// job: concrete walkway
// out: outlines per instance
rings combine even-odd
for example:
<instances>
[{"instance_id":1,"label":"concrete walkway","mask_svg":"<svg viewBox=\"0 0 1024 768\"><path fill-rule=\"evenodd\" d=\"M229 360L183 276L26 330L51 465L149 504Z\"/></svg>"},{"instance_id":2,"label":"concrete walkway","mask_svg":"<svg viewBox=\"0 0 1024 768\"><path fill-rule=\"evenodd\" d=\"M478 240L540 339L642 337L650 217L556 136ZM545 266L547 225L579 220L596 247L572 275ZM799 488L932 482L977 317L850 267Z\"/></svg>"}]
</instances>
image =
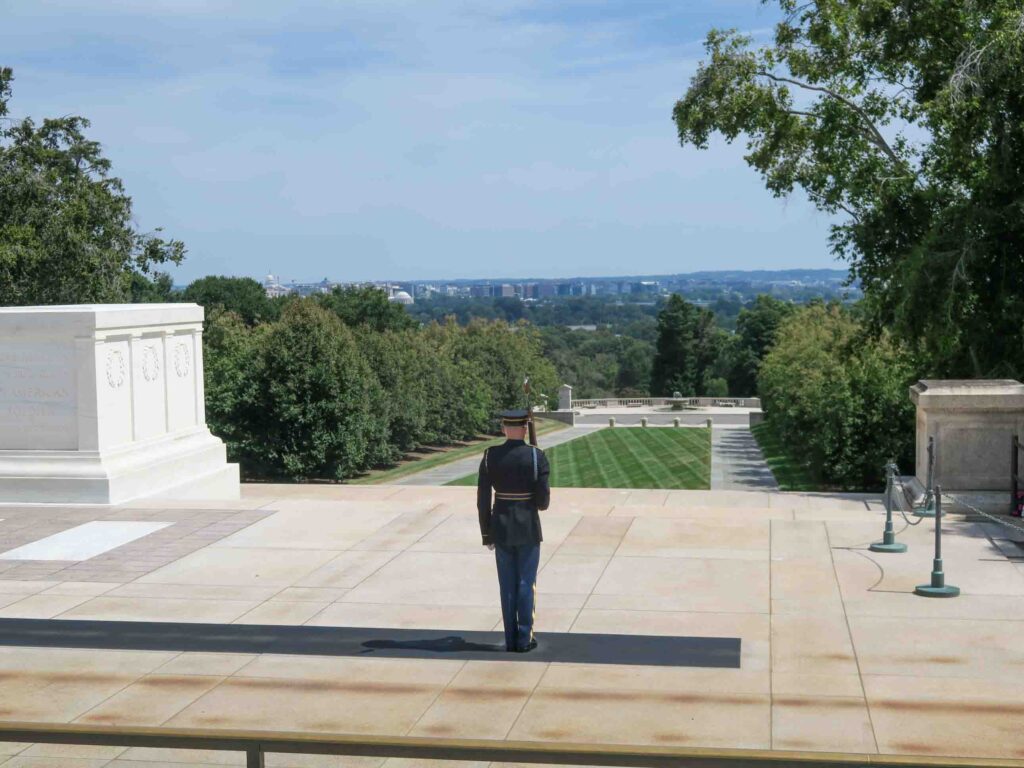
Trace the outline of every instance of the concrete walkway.
<instances>
[{"instance_id":1,"label":"concrete walkway","mask_svg":"<svg viewBox=\"0 0 1024 768\"><path fill-rule=\"evenodd\" d=\"M429 469L395 480L393 484L399 485L441 486L470 474L477 472L483 451L470 457ZM545 449L572 440L601 428L607 424L572 427L540 436L539 440L541 449Z\"/></svg>"},{"instance_id":2,"label":"concrete walkway","mask_svg":"<svg viewBox=\"0 0 1024 768\"><path fill-rule=\"evenodd\" d=\"M754 436L748 429L720 429L714 428L712 435L711 490L778 490L779 486L770 469L766 463Z\"/></svg>"},{"instance_id":3,"label":"concrete walkway","mask_svg":"<svg viewBox=\"0 0 1024 768\"><path fill-rule=\"evenodd\" d=\"M629 749L674 747L851 752L850 765L868 765L875 755L903 755L911 766L947 757L999 758L1018 766L1024 753L1024 643L1024 564L1001 552L991 537L1006 533L952 515L943 525L947 580L964 591L956 600L932 600L912 594L932 570L934 534L931 522L899 532L906 554L872 553L866 546L881 536L885 513L878 495L559 488L545 517L535 621L542 651L502 662L476 639L502 628L494 554L481 547L473 488L263 484L243 486L241 501L154 501L113 508L7 507L0 516L0 553L95 520L172 524L102 555L80 561L0 561L0 620L0 628L19 629L0 650L0 721L229 730L304 731L376 737L458 738L545 744L629 744ZM212 764L245 765L242 755L161 749L0 743L1 768L206 768ZM635 664L637 649L676 643L697 647L732 639L740 665L700 666L676 653L676 664ZM272 755L274 768L410 768L414 761ZM362 633L359 656L339 655L336 645L300 655L294 645L265 652L252 646L285 636L350 641ZM140 649L140 629L150 637L170 621L156 648ZM240 637L249 645L217 653L208 648ZM117 622L141 622L130 635ZM775 765L796 764L779 754Z\"/></svg>"}]
</instances>

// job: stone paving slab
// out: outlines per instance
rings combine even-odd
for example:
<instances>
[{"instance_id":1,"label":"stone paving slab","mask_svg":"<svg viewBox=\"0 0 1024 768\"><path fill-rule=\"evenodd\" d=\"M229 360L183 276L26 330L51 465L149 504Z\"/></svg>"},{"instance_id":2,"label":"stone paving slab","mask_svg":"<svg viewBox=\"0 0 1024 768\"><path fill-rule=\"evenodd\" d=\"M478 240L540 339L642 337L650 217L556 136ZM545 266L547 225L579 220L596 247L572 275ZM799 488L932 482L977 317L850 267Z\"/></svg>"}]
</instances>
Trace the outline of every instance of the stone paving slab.
<instances>
[{"instance_id":1,"label":"stone paving slab","mask_svg":"<svg viewBox=\"0 0 1024 768\"><path fill-rule=\"evenodd\" d=\"M449 737L1017 758L1024 756L1024 643L1024 572L987 525L949 518L944 539L946 579L964 590L954 601L913 597L913 585L928 581L932 555L931 522L898 531L910 550L901 556L870 553L866 547L882 533L880 499L864 494L791 494L768 491L651 491L557 488L546 522L538 589L537 635L554 632L681 637L736 637L742 642L739 669L552 662L536 657L523 663L160 650L0 647L0 719L215 728L242 728ZM158 622L275 623L297 626L395 627L493 632L501 627L493 555L480 547L471 488L246 485L241 503L103 510L5 509L0 534L12 547L94 519L175 520L189 546L128 570L117 561L134 546L171 547L147 537L109 552L101 568L87 561L43 574L0 575L0 616ZM0 744L0 757L15 765L234 764L243 756L172 750L120 750ZM269 765L356 765L341 758L270 756ZM81 565L115 580L80 577Z\"/></svg>"}]
</instances>

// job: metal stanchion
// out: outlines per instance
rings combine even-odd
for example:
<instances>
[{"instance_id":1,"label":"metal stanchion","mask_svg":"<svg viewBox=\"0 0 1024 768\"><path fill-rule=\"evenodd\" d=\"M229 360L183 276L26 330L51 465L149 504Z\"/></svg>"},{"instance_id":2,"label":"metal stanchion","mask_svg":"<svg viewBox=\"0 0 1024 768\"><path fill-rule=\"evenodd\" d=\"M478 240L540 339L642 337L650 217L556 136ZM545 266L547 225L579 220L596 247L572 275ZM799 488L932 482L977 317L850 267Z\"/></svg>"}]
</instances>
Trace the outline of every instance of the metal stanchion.
<instances>
[{"instance_id":1,"label":"metal stanchion","mask_svg":"<svg viewBox=\"0 0 1024 768\"><path fill-rule=\"evenodd\" d=\"M941 487L935 487L935 550L930 585L920 585L915 588L914 593L920 596L933 597L954 597L960 595L960 589L955 586L945 584L941 548L941 522L942 518L941 501Z\"/></svg>"},{"instance_id":2,"label":"metal stanchion","mask_svg":"<svg viewBox=\"0 0 1024 768\"><path fill-rule=\"evenodd\" d=\"M936 516L936 510L933 490L934 474L934 436L929 436L927 452L928 456L926 494L923 507L919 508L915 508L912 512L915 516L931 518Z\"/></svg>"},{"instance_id":3,"label":"metal stanchion","mask_svg":"<svg viewBox=\"0 0 1024 768\"><path fill-rule=\"evenodd\" d=\"M868 547L873 552L902 553L907 551L906 544L896 542L892 518L892 496L893 478L895 470L895 466L891 463L886 466L886 481L885 500L886 518L882 541L873 543Z\"/></svg>"},{"instance_id":4,"label":"metal stanchion","mask_svg":"<svg viewBox=\"0 0 1024 768\"><path fill-rule=\"evenodd\" d=\"M648 421L647 417L642 417L640 421L640 426L646 428L648 425Z\"/></svg>"},{"instance_id":5,"label":"metal stanchion","mask_svg":"<svg viewBox=\"0 0 1024 768\"><path fill-rule=\"evenodd\" d=\"M609 417L609 427L615 427L616 423L616 421L614 417Z\"/></svg>"},{"instance_id":6,"label":"metal stanchion","mask_svg":"<svg viewBox=\"0 0 1024 768\"><path fill-rule=\"evenodd\" d=\"M677 417L673 419L673 427L679 427L681 422L680 423L680 418Z\"/></svg>"}]
</instances>

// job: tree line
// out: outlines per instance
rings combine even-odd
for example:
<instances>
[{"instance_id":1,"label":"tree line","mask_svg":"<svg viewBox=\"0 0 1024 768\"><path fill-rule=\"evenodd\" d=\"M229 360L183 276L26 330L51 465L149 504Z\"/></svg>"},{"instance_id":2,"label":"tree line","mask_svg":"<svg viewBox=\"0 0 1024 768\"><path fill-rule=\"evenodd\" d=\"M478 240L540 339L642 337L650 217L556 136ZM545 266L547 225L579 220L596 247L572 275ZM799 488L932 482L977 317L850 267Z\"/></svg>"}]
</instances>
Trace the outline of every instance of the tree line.
<instances>
[{"instance_id":1,"label":"tree line","mask_svg":"<svg viewBox=\"0 0 1024 768\"><path fill-rule=\"evenodd\" d=\"M252 292L244 305L223 304L204 291L211 283L200 281L184 291L181 298L203 302L208 312L204 337L207 420L212 431L225 440L231 458L240 463L247 477L344 480L374 467L388 466L416 448L451 444L495 431L495 414L502 409L523 406L522 379L528 373L535 393L557 397L558 376L543 354L541 338L532 326L476 319L463 326L452 320L421 325L410 318L402 306L389 302L383 291L371 288L337 289L330 294L272 300ZM222 287L236 283L217 279Z\"/></svg>"}]
</instances>

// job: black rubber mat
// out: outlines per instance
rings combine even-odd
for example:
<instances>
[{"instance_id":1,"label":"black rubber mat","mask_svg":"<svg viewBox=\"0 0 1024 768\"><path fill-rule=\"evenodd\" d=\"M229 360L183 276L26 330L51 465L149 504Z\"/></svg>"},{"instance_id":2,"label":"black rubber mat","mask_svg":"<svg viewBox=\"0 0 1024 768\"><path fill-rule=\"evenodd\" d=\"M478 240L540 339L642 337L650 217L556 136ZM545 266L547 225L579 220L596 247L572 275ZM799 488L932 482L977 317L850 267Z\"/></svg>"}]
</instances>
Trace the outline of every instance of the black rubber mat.
<instances>
[{"instance_id":1,"label":"black rubber mat","mask_svg":"<svg viewBox=\"0 0 1024 768\"><path fill-rule=\"evenodd\" d=\"M0 619L0 646L10 646L208 652L297 654L306 655L572 663L688 667L740 668L740 638L688 637L574 633L545 633L538 635L539 647L528 653L506 653L502 632L389 628L338 627L39 619Z\"/></svg>"}]
</instances>

